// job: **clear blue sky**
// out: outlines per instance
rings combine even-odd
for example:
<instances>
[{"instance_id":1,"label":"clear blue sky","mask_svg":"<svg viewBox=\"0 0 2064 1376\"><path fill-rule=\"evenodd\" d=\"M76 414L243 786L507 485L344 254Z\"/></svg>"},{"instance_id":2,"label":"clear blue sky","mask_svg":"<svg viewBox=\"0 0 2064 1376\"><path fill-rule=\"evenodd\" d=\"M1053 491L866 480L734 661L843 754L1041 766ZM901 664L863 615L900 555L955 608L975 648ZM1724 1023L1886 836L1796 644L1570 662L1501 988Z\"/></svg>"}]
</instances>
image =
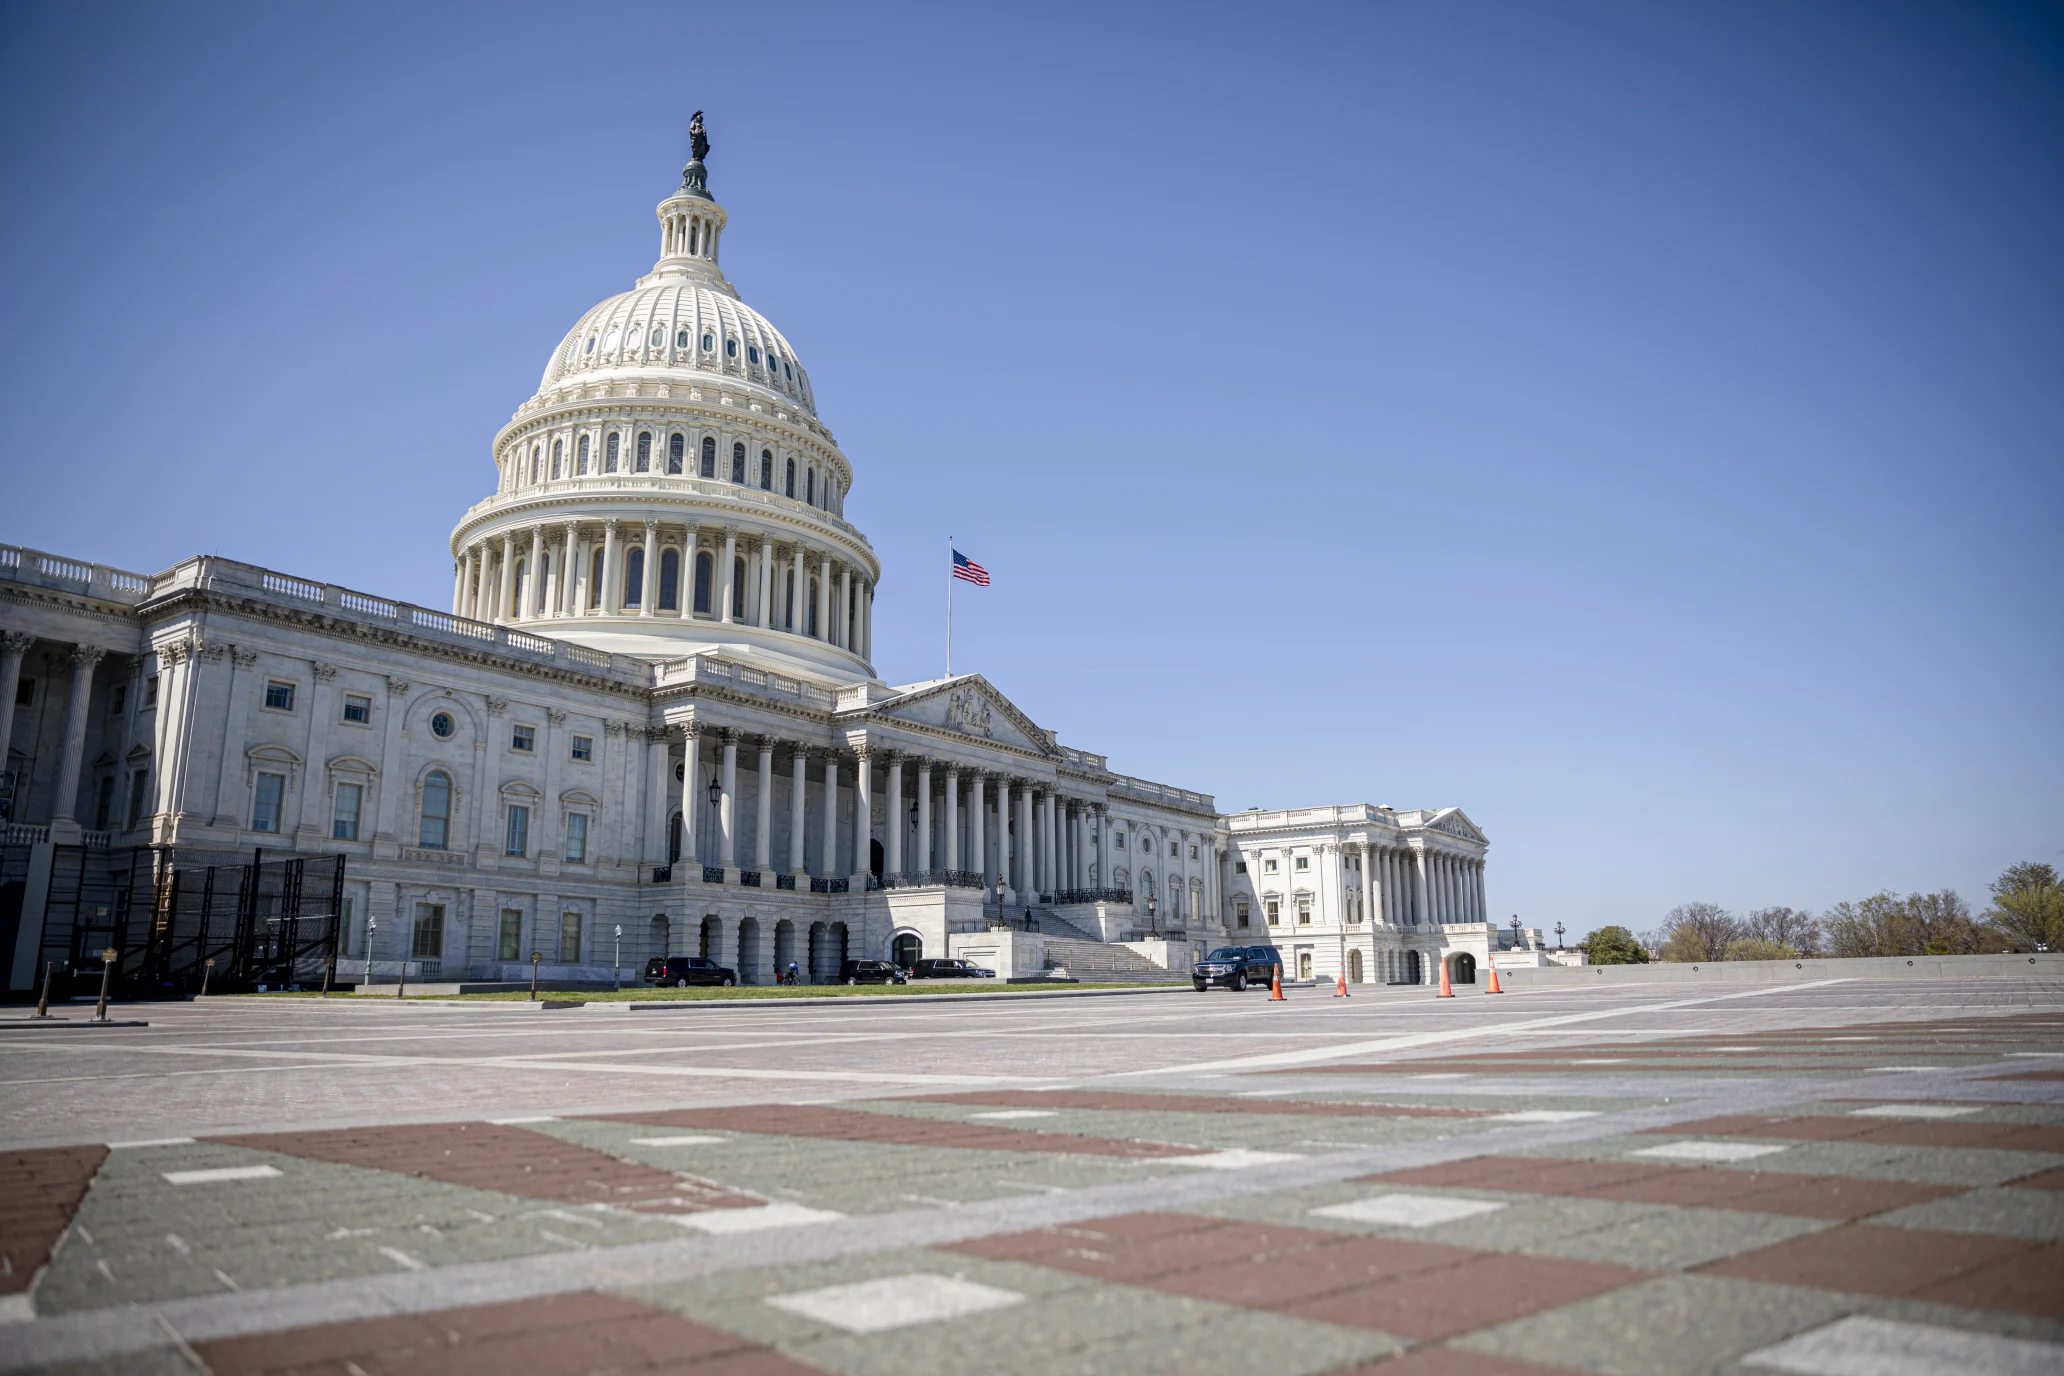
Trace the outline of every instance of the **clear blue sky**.
<instances>
[{"instance_id":1,"label":"clear blue sky","mask_svg":"<svg viewBox=\"0 0 2064 1376\"><path fill-rule=\"evenodd\" d=\"M10 5L0 12L4 409L0 538L143 571L212 552L441 607L450 597L449 528L492 484L489 444L574 319L657 256L653 207L678 180L690 111L707 108L730 277L793 340L858 479L847 510L882 554L877 667L893 683L941 671L944 535L993 569L995 587L962 597L955 666L984 672L1040 721L1125 771L1212 791L1227 809L1345 801L1464 807L1491 836L1491 907L1545 926L1650 925L1678 901L1818 906L1884 888L1982 890L2006 863L2064 854L2064 20L2055 6L1435 4L1308 6L745 6Z\"/></svg>"}]
</instances>

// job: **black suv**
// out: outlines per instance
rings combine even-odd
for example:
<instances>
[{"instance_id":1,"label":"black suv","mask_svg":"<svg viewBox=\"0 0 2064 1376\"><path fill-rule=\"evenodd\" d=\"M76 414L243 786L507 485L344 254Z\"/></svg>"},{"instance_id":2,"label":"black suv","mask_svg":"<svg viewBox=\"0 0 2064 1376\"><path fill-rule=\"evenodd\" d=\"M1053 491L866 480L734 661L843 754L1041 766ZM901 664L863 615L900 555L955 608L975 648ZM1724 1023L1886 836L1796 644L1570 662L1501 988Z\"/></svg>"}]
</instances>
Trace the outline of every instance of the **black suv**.
<instances>
[{"instance_id":1,"label":"black suv","mask_svg":"<svg viewBox=\"0 0 2064 1376\"><path fill-rule=\"evenodd\" d=\"M934 958L918 959L908 973L911 979L940 979L995 978L995 971L972 964L964 959Z\"/></svg>"},{"instance_id":2,"label":"black suv","mask_svg":"<svg viewBox=\"0 0 2064 1376\"><path fill-rule=\"evenodd\" d=\"M1279 950L1272 946L1228 946L1214 950L1196 964L1193 970L1193 987L1198 992L1204 992L1213 985L1221 985L1237 992L1243 991L1250 982L1266 986L1284 962Z\"/></svg>"},{"instance_id":3,"label":"black suv","mask_svg":"<svg viewBox=\"0 0 2064 1376\"><path fill-rule=\"evenodd\" d=\"M901 968L889 962L870 960L848 960L842 963L837 976L838 982L848 985L855 985L867 983L902 984L907 983L907 977Z\"/></svg>"},{"instance_id":4,"label":"black suv","mask_svg":"<svg viewBox=\"0 0 2064 1376\"><path fill-rule=\"evenodd\" d=\"M701 956L650 957L644 972L644 983L680 987L696 985L731 987L738 983L736 970L719 966Z\"/></svg>"}]
</instances>

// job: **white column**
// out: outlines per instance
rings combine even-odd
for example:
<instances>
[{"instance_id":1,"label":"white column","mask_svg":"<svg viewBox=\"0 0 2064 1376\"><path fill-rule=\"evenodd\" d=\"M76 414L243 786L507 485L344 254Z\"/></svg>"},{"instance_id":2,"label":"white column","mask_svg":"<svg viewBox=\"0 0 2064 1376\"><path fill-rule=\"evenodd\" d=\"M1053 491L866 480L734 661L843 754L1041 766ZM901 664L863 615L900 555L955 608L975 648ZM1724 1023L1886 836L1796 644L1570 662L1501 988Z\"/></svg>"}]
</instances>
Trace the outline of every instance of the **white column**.
<instances>
[{"instance_id":1,"label":"white column","mask_svg":"<svg viewBox=\"0 0 2064 1376\"><path fill-rule=\"evenodd\" d=\"M775 624L773 611L772 580L773 547L770 539L763 537L757 542L758 594L756 613L752 623L763 628L771 627Z\"/></svg>"},{"instance_id":2,"label":"white column","mask_svg":"<svg viewBox=\"0 0 2064 1376\"><path fill-rule=\"evenodd\" d=\"M542 579L543 528L540 524L530 527L530 547L527 555L526 573L520 596L520 605L515 608L512 621L527 621L535 618L538 612Z\"/></svg>"},{"instance_id":3,"label":"white column","mask_svg":"<svg viewBox=\"0 0 2064 1376\"><path fill-rule=\"evenodd\" d=\"M791 580L793 589L791 597L784 601L784 610L789 619L782 628L801 635L807 625L807 608L805 604L808 594L803 547L799 544L792 549Z\"/></svg>"},{"instance_id":4,"label":"white column","mask_svg":"<svg viewBox=\"0 0 2064 1376\"><path fill-rule=\"evenodd\" d=\"M799 745L792 749L791 807L790 811L791 839L788 851L789 869L793 875L803 875L806 871L805 839L806 834L807 751Z\"/></svg>"},{"instance_id":5,"label":"white column","mask_svg":"<svg viewBox=\"0 0 2064 1376\"><path fill-rule=\"evenodd\" d=\"M917 802L917 852L915 869L929 872L933 867L932 832L932 784L931 761L927 758L919 758L916 770Z\"/></svg>"},{"instance_id":6,"label":"white column","mask_svg":"<svg viewBox=\"0 0 2064 1376\"><path fill-rule=\"evenodd\" d=\"M902 837L904 828L902 806L903 760L900 754L892 751L885 754L887 798L884 844L885 851L884 874L891 875L903 873Z\"/></svg>"},{"instance_id":7,"label":"white column","mask_svg":"<svg viewBox=\"0 0 2064 1376\"><path fill-rule=\"evenodd\" d=\"M35 637L29 632L0 631L0 770L4 770L10 743L22 660L25 653L34 643ZM161 721L169 719L168 695L173 676L161 667L161 694L157 710ZM161 748L152 759L152 768L161 778L166 764L164 752ZM17 788L17 802L26 796L26 790Z\"/></svg>"},{"instance_id":8,"label":"white column","mask_svg":"<svg viewBox=\"0 0 2064 1376\"><path fill-rule=\"evenodd\" d=\"M993 885L994 876L988 867L985 831L985 775L978 770L970 772L969 797L967 802L969 834L966 867L981 874L985 892Z\"/></svg>"},{"instance_id":9,"label":"white column","mask_svg":"<svg viewBox=\"0 0 2064 1376\"><path fill-rule=\"evenodd\" d=\"M684 752L681 811L682 821L682 840L681 863L685 869L692 869L701 863L697 841L697 814L700 803L700 764L699 725L691 723L684 728ZM692 911L684 916L684 921L694 918Z\"/></svg>"},{"instance_id":10,"label":"white column","mask_svg":"<svg viewBox=\"0 0 2064 1376\"><path fill-rule=\"evenodd\" d=\"M649 519L644 522L640 617L650 617L655 615L655 605L657 600L659 547L658 534L658 523L656 519Z\"/></svg>"},{"instance_id":11,"label":"white column","mask_svg":"<svg viewBox=\"0 0 2064 1376\"><path fill-rule=\"evenodd\" d=\"M837 851L838 847L837 806L839 766L837 753L829 751L824 756L822 854L820 875L828 879L837 875Z\"/></svg>"},{"instance_id":12,"label":"white column","mask_svg":"<svg viewBox=\"0 0 2064 1376\"><path fill-rule=\"evenodd\" d=\"M491 619L497 621L514 621L514 590L515 541L513 532L507 532L502 536L501 551L501 564L498 581L498 589Z\"/></svg>"},{"instance_id":13,"label":"white column","mask_svg":"<svg viewBox=\"0 0 2064 1376\"><path fill-rule=\"evenodd\" d=\"M871 809L872 765L870 748L863 746L857 749L854 819L854 856L851 874L861 891L865 889L865 878L870 872L871 848Z\"/></svg>"},{"instance_id":14,"label":"white column","mask_svg":"<svg viewBox=\"0 0 2064 1376\"><path fill-rule=\"evenodd\" d=\"M1031 790L1028 784L1015 789L1015 795L1018 844L1014 848L1014 855L1017 884L1021 897L1028 891L1037 889L1037 879L1032 869L1034 827Z\"/></svg>"},{"instance_id":15,"label":"white column","mask_svg":"<svg viewBox=\"0 0 2064 1376\"><path fill-rule=\"evenodd\" d=\"M945 772L944 797L944 868L948 870L959 870L960 864L958 826L959 798L959 774L956 767L949 764ZM11 701L11 697L3 699Z\"/></svg>"},{"instance_id":16,"label":"white column","mask_svg":"<svg viewBox=\"0 0 2064 1376\"><path fill-rule=\"evenodd\" d=\"M1475 890L1479 911L1484 913L1488 921L1488 913L1487 896L1485 890L1485 862L1480 858L1475 864L1474 876L1475 880Z\"/></svg>"},{"instance_id":17,"label":"white column","mask_svg":"<svg viewBox=\"0 0 2064 1376\"><path fill-rule=\"evenodd\" d=\"M816 621L817 629L815 637L827 643L831 642L830 605L831 562L828 556L821 555L818 560L819 572L816 602ZM799 598L803 592L799 589Z\"/></svg>"},{"instance_id":18,"label":"white column","mask_svg":"<svg viewBox=\"0 0 2064 1376\"><path fill-rule=\"evenodd\" d=\"M1110 863L1109 829L1110 825L1107 805L1098 802L1094 808L1093 820L1096 832L1097 866L1096 887L1107 889L1114 888Z\"/></svg>"},{"instance_id":19,"label":"white column","mask_svg":"<svg viewBox=\"0 0 2064 1376\"><path fill-rule=\"evenodd\" d=\"M51 817L53 821L77 821L76 815L94 670L107 651L95 646L79 643L71 652L72 677L63 728L62 749ZM14 710L14 700L11 696L1 706L10 716ZM243 741L239 736L233 744L241 752ZM219 798L216 811L222 811Z\"/></svg>"},{"instance_id":20,"label":"white column","mask_svg":"<svg viewBox=\"0 0 2064 1376\"><path fill-rule=\"evenodd\" d=\"M861 657L871 663L872 617L872 583L863 583L861 597L862 619L862 638L860 650Z\"/></svg>"},{"instance_id":21,"label":"white column","mask_svg":"<svg viewBox=\"0 0 2064 1376\"><path fill-rule=\"evenodd\" d=\"M1086 846L1085 821L1086 804L1078 803L1071 811L1072 852L1073 856L1069 887L1080 890L1087 887L1086 866L1087 853Z\"/></svg>"},{"instance_id":22,"label":"white column","mask_svg":"<svg viewBox=\"0 0 2064 1376\"><path fill-rule=\"evenodd\" d=\"M466 559L462 557L454 562L454 585L452 603L452 611L454 615L465 616L464 600L467 584L467 574L468 564Z\"/></svg>"},{"instance_id":23,"label":"white column","mask_svg":"<svg viewBox=\"0 0 2064 1376\"><path fill-rule=\"evenodd\" d=\"M736 560L737 534L735 527L726 527L721 570L722 603L719 619L721 623L730 623L734 620L733 611L734 599L737 593L735 564Z\"/></svg>"},{"instance_id":24,"label":"white column","mask_svg":"<svg viewBox=\"0 0 2064 1376\"><path fill-rule=\"evenodd\" d=\"M738 867L737 850L738 846L736 800L737 734L727 728L723 734L723 745L721 761L721 793L719 803L719 816L721 864L727 867Z\"/></svg>"},{"instance_id":25,"label":"white column","mask_svg":"<svg viewBox=\"0 0 2064 1376\"><path fill-rule=\"evenodd\" d=\"M1043 810L1042 833L1045 847L1043 891L1050 894L1059 888L1060 867L1058 863L1058 844L1060 835L1056 819L1056 800L1052 790L1047 790L1043 797Z\"/></svg>"},{"instance_id":26,"label":"white column","mask_svg":"<svg viewBox=\"0 0 2064 1376\"><path fill-rule=\"evenodd\" d=\"M606 616L616 616L620 610L622 567L619 538L620 522L608 519L604 524L605 530L603 568L603 585L600 598L600 612Z\"/></svg>"},{"instance_id":27,"label":"white column","mask_svg":"<svg viewBox=\"0 0 2064 1376\"><path fill-rule=\"evenodd\" d=\"M579 614L577 595L582 551L577 522L568 521L564 528L564 547L558 585L558 604L560 615L569 617Z\"/></svg>"},{"instance_id":28,"label":"white column","mask_svg":"<svg viewBox=\"0 0 2064 1376\"><path fill-rule=\"evenodd\" d=\"M758 793L756 819L755 868L763 874L762 884L769 884L765 876L771 869L771 832L773 761L774 743L771 737L761 736L758 748ZM771 941L771 929L766 935Z\"/></svg>"},{"instance_id":29,"label":"white column","mask_svg":"<svg viewBox=\"0 0 2064 1376\"><path fill-rule=\"evenodd\" d=\"M1014 788L1012 780L1007 776L997 778L996 817L996 876L1009 889L1017 889L1016 877L1012 864L1013 843L1011 805ZM1022 845L1022 833L1017 842Z\"/></svg>"},{"instance_id":30,"label":"white column","mask_svg":"<svg viewBox=\"0 0 2064 1376\"><path fill-rule=\"evenodd\" d=\"M671 763L667 727L645 728L631 725L627 727L627 740L641 735L647 743L649 780L648 787L646 855L650 864L657 866L668 864L667 808L668 788L671 781Z\"/></svg>"},{"instance_id":31,"label":"white column","mask_svg":"<svg viewBox=\"0 0 2064 1376\"><path fill-rule=\"evenodd\" d=\"M842 570L839 600L839 637L837 643L850 651L853 647L852 624L853 613L852 606L853 570L849 565Z\"/></svg>"},{"instance_id":32,"label":"white column","mask_svg":"<svg viewBox=\"0 0 2064 1376\"><path fill-rule=\"evenodd\" d=\"M469 615L472 620L486 621L491 619L489 580L491 562L487 545L482 541L473 547L476 563L473 571L474 593Z\"/></svg>"}]
</instances>

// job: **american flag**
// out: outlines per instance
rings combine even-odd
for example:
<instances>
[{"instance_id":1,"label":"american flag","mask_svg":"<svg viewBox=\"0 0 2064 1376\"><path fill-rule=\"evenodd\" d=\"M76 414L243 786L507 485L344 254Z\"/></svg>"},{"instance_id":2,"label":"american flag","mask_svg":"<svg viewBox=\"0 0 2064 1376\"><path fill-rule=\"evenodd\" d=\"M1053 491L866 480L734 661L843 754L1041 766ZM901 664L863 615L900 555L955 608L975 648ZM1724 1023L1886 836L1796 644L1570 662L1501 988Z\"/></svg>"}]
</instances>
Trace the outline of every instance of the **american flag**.
<instances>
[{"instance_id":1,"label":"american flag","mask_svg":"<svg viewBox=\"0 0 2064 1376\"><path fill-rule=\"evenodd\" d=\"M973 583L979 586L989 586L990 576L985 568L954 549L952 553L952 577Z\"/></svg>"}]
</instances>

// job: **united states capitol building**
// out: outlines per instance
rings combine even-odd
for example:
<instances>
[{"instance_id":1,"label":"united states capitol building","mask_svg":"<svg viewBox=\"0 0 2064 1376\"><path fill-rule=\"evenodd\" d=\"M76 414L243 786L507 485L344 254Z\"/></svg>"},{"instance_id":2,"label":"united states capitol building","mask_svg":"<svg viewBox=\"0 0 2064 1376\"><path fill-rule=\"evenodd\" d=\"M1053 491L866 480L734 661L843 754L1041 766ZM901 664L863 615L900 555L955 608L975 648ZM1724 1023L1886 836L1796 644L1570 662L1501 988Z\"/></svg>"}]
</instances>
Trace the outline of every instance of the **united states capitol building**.
<instances>
[{"instance_id":1,"label":"united states capitol building","mask_svg":"<svg viewBox=\"0 0 2064 1376\"><path fill-rule=\"evenodd\" d=\"M660 256L647 275L582 315L550 352L539 387L493 438L494 487L453 528L451 609L439 611L204 554L157 573L129 573L21 546L0 546L0 746L9 819L0 878L0 955L13 990L32 989L48 961L95 968L102 947L135 942L145 858L244 852L344 856L330 918L339 975L431 982L528 980L598 980L634 973L651 954L703 954L760 983L795 962L813 979L831 978L842 960L966 956L1016 978L1059 969L1180 972L1217 944L1276 944L1297 976L1362 983L1424 982L1441 958L1462 978L1503 942L1524 963L1539 937L1496 929L1484 904L1485 837L1459 809L1356 805L1224 814L1206 792L1118 773L1106 755L1065 743L980 674L894 685L877 676L871 637L884 568L844 506L860 475L817 412L810 376L791 341L743 301L720 267L729 225L698 156L657 210Z\"/></svg>"}]
</instances>

